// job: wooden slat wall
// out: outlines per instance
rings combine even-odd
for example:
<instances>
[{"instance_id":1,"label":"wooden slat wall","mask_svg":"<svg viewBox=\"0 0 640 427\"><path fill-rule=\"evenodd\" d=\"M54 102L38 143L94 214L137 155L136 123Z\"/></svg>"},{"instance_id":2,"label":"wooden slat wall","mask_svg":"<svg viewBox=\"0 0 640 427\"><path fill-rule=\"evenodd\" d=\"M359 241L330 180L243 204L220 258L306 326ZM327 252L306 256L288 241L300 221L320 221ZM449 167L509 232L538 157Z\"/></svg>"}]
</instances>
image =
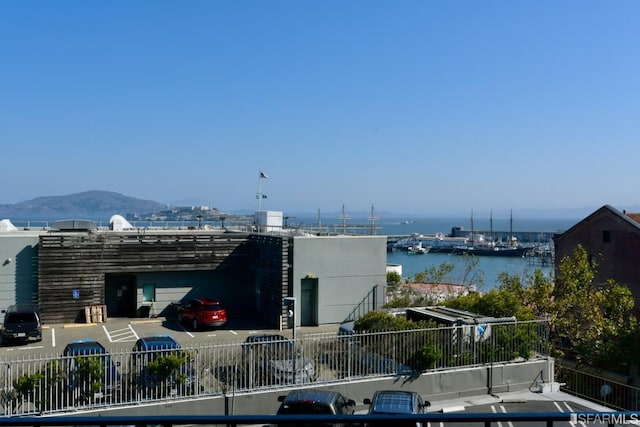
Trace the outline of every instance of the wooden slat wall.
<instances>
[{"instance_id":1,"label":"wooden slat wall","mask_svg":"<svg viewBox=\"0 0 640 427\"><path fill-rule=\"evenodd\" d=\"M108 233L65 233L40 236L38 259L38 301L43 321L47 323L75 322L79 320L79 313L85 306L105 303L104 286L106 273L131 273L142 272L212 270L223 268L233 270L246 268L250 265L248 235L227 235L199 233L153 234L148 232L144 234ZM73 290L80 290L78 299L73 298Z\"/></svg>"}]
</instances>

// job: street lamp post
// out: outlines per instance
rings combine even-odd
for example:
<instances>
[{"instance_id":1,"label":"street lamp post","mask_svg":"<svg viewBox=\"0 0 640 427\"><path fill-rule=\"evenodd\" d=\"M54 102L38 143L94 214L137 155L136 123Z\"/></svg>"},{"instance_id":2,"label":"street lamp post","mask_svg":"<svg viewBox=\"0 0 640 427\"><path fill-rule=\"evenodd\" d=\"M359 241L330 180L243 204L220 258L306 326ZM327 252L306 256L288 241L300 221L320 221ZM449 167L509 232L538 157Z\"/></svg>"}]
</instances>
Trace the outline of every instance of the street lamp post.
<instances>
[{"instance_id":1,"label":"street lamp post","mask_svg":"<svg viewBox=\"0 0 640 427\"><path fill-rule=\"evenodd\" d=\"M282 300L288 307L288 314L292 321L292 337L294 346L293 351L293 358L292 362L293 374L293 384L296 384L296 375L297 371L296 368L297 356L297 352L296 345L297 347L296 334L296 322L295 313L296 297L286 297Z\"/></svg>"}]
</instances>

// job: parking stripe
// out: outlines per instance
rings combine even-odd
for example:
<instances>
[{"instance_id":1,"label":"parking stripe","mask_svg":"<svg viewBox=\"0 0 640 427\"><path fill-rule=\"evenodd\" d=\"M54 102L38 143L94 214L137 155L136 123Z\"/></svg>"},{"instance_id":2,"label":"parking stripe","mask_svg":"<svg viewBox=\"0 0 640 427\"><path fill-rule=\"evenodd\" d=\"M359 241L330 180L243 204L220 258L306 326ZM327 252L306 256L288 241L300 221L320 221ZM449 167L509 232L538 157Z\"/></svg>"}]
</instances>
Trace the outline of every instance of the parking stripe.
<instances>
[{"instance_id":1,"label":"parking stripe","mask_svg":"<svg viewBox=\"0 0 640 427\"><path fill-rule=\"evenodd\" d=\"M565 401L566 402L562 402L566 407L569 413L577 412L569 405L569 403ZM583 421L579 421L578 424L583 427L585 427L588 425ZM570 421L571 425L575 425L575 423L571 422Z\"/></svg>"},{"instance_id":2,"label":"parking stripe","mask_svg":"<svg viewBox=\"0 0 640 427\"><path fill-rule=\"evenodd\" d=\"M182 324L183 323L178 323L181 329L192 338L194 338L194 335L189 332Z\"/></svg>"},{"instance_id":3,"label":"parking stripe","mask_svg":"<svg viewBox=\"0 0 640 427\"><path fill-rule=\"evenodd\" d=\"M491 408L493 413L497 413L499 411L497 411L495 406L493 405L491 405ZM502 422L498 421L497 423L498 427L502 427Z\"/></svg>"},{"instance_id":4,"label":"parking stripe","mask_svg":"<svg viewBox=\"0 0 640 427\"><path fill-rule=\"evenodd\" d=\"M507 413L506 407L503 405L501 405L501 409L502 413ZM514 427L513 423L512 421L508 421L508 423L509 427Z\"/></svg>"},{"instance_id":5,"label":"parking stripe","mask_svg":"<svg viewBox=\"0 0 640 427\"><path fill-rule=\"evenodd\" d=\"M132 328L130 324L125 328L121 329L112 331L111 332L107 330L106 326L103 325L103 329L108 338L110 342L128 342L135 341L139 338Z\"/></svg>"},{"instance_id":6,"label":"parking stripe","mask_svg":"<svg viewBox=\"0 0 640 427\"><path fill-rule=\"evenodd\" d=\"M140 338L136 332L133 328L133 327L130 322L128 325L136 340L136 341Z\"/></svg>"},{"instance_id":7,"label":"parking stripe","mask_svg":"<svg viewBox=\"0 0 640 427\"><path fill-rule=\"evenodd\" d=\"M56 347L56 343L55 328L51 328L52 342L52 347Z\"/></svg>"}]
</instances>

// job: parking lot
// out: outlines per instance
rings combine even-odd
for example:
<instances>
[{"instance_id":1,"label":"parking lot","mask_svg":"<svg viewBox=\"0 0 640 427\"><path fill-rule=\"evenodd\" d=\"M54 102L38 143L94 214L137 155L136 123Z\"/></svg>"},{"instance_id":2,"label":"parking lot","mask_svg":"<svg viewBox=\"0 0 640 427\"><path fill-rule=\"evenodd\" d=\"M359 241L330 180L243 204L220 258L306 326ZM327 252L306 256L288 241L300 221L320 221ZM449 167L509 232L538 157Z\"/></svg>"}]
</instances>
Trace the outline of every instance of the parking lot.
<instances>
[{"instance_id":1,"label":"parking lot","mask_svg":"<svg viewBox=\"0 0 640 427\"><path fill-rule=\"evenodd\" d=\"M544 414L563 414L605 411L609 409L561 392L542 394L523 390L521 391L504 393L494 396L483 395L472 398L447 400L433 403L427 413L460 414ZM591 420L586 417L577 417L573 420L564 422L554 422L553 426L564 427L594 427L602 424L602 420ZM499 421L491 424L497 427L543 427L547 425L546 421L533 422L529 421ZM484 425L480 423L466 423L454 421L445 423L437 422L430 422L425 424L426 427L471 427Z\"/></svg>"},{"instance_id":2,"label":"parking lot","mask_svg":"<svg viewBox=\"0 0 640 427\"><path fill-rule=\"evenodd\" d=\"M23 344L8 344L0 347L0 357L4 355L13 357L22 353L47 355L60 354L67 344L75 340L88 339L99 341L110 351L130 349L138 338L156 335L170 335L184 347L201 342L220 343L242 342L250 335L264 333L277 333L289 338L293 337L291 329L281 331L272 329L264 328L259 319L254 319L247 317L236 320L230 319L226 327L221 329L209 328L195 331L177 321L175 317L165 318L108 318L106 322L85 324L80 323L44 325L42 341ZM308 333L337 332L338 325L324 325L316 327L298 327L297 332L298 337Z\"/></svg>"}]
</instances>

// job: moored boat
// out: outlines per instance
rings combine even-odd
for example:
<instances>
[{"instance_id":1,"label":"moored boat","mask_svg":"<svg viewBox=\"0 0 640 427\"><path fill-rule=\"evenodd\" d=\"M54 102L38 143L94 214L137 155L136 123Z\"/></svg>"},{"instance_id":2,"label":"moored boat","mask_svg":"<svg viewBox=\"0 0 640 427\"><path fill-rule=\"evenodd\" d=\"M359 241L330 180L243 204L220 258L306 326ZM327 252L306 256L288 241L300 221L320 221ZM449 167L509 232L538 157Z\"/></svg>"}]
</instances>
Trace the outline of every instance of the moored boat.
<instances>
[{"instance_id":1,"label":"moored boat","mask_svg":"<svg viewBox=\"0 0 640 427\"><path fill-rule=\"evenodd\" d=\"M421 241L419 244L408 247L407 252L407 254L412 255L422 255L426 254L429 250L429 248L427 247L423 247Z\"/></svg>"},{"instance_id":2,"label":"moored boat","mask_svg":"<svg viewBox=\"0 0 640 427\"><path fill-rule=\"evenodd\" d=\"M490 236L487 240L484 235L474 233L473 214L471 218L471 229L470 244L456 247L454 252L460 254L468 254L478 256L524 257L530 249L534 248L520 246L519 242L513 235L513 219L511 213L510 224L510 236L507 244L500 242L496 243L493 238L493 219L491 214L490 220L491 228Z\"/></svg>"},{"instance_id":3,"label":"moored boat","mask_svg":"<svg viewBox=\"0 0 640 427\"><path fill-rule=\"evenodd\" d=\"M524 257L531 248L519 246L515 247L496 245L491 247L463 246L456 248L455 253L479 256L490 256L513 257Z\"/></svg>"}]
</instances>

